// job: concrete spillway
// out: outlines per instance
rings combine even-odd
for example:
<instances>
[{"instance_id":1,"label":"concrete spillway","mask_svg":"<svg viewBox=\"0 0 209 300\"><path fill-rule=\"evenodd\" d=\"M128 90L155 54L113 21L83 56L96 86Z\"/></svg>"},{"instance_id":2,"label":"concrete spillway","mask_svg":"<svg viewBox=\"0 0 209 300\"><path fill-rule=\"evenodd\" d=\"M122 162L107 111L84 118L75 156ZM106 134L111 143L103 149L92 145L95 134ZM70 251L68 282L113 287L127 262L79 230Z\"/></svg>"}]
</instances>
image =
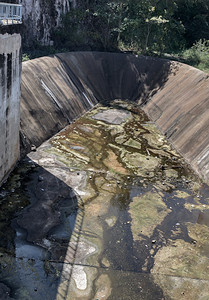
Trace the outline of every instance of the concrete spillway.
<instances>
[{"instance_id":1,"label":"concrete spillway","mask_svg":"<svg viewBox=\"0 0 209 300\"><path fill-rule=\"evenodd\" d=\"M207 181L207 75L188 66L168 61L123 54L93 53L67 53L26 62L23 67L21 114L21 145L22 155L28 152L0 190L0 299L94 300L98 299L143 300L186 300L209 299L208 283L209 215L209 187L192 170L171 144L175 146L199 174ZM159 131L156 124L164 134Z\"/></svg>"},{"instance_id":2,"label":"concrete spillway","mask_svg":"<svg viewBox=\"0 0 209 300\"><path fill-rule=\"evenodd\" d=\"M88 110L98 102L107 104L113 99L127 99L140 105L161 131L194 169L204 181L209 182L209 137L208 132L209 120L208 116L209 104L209 79L207 74L187 65L167 60L147 57L138 57L128 54L120 54L92 52L77 52L71 53L58 54L52 57L45 57L23 63L21 109L21 130L22 152L29 152L32 145L38 146L47 139Z\"/></svg>"}]
</instances>

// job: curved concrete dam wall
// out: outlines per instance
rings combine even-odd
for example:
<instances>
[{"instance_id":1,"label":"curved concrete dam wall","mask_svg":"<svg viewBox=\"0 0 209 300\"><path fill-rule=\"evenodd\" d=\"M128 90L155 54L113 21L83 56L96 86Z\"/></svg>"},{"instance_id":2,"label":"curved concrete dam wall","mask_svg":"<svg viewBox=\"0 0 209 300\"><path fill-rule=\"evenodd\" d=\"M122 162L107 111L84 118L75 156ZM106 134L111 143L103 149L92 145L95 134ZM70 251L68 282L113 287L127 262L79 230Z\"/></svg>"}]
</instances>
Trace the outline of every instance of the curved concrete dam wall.
<instances>
[{"instance_id":1,"label":"curved concrete dam wall","mask_svg":"<svg viewBox=\"0 0 209 300\"><path fill-rule=\"evenodd\" d=\"M70 123L99 102L107 104L114 99L126 99L132 101L141 106L162 132L166 135L169 140L205 182L209 182L209 137L208 133L209 123L209 79L207 74L187 65L172 61L148 57L139 57L128 54L123 54L92 52L75 52L59 54L52 57L44 57L23 63L22 76L21 117L21 135L22 153L29 152L33 144L37 146Z\"/></svg>"}]
</instances>

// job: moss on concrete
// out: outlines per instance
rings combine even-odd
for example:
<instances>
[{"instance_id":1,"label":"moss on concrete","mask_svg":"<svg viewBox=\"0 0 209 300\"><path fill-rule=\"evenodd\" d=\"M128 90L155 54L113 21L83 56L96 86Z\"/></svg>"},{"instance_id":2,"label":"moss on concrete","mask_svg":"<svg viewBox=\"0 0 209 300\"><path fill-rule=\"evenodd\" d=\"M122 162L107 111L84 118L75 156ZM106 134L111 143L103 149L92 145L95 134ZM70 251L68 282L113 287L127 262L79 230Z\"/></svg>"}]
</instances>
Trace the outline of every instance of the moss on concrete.
<instances>
[{"instance_id":1,"label":"moss on concrete","mask_svg":"<svg viewBox=\"0 0 209 300\"><path fill-rule=\"evenodd\" d=\"M132 202L130 204L129 212L131 216L132 220L132 224L131 226L134 240L140 240L144 237L150 237L157 225L159 225L168 214L170 211L166 206L161 196L156 193L148 192L140 197L134 197Z\"/></svg>"}]
</instances>

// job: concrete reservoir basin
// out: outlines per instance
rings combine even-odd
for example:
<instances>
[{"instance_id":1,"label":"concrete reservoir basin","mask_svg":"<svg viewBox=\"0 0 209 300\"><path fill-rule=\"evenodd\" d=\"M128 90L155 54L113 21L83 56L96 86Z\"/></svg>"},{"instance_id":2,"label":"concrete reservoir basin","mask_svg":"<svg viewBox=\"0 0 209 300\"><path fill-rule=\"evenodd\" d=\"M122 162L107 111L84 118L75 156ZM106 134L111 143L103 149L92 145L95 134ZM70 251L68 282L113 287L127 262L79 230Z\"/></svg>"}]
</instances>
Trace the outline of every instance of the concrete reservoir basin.
<instances>
[{"instance_id":1,"label":"concrete reservoir basin","mask_svg":"<svg viewBox=\"0 0 209 300\"><path fill-rule=\"evenodd\" d=\"M134 299L209 299L208 281L209 277L209 226L208 143L207 127L208 93L208 75L191 67L176 62L127 54L77 52L36 59L23 64L21 111L21 147L22 159L0 191L1 214L0 263L0 295L6 299Z\"/></svg>"}]
</instances>

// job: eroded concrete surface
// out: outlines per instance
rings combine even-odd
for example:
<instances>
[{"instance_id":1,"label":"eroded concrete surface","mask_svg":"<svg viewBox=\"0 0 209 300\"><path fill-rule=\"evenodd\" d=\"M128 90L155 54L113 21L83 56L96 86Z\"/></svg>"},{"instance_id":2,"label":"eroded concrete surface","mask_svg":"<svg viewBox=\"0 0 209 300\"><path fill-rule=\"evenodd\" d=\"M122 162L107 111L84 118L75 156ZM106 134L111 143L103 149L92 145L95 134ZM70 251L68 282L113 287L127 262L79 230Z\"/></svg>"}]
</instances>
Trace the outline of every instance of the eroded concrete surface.
<instances>
[{"instance_id":1,"label":"eroded concrete surface","mask_svg":"<svg viewBox=\"0 0 209 300\"><path fill-rule=\"evenodd\" d=\"M153 124L137 106L117 100L108 107L98 106L28 155L10 177L7 183L2 187L0 195L1 207L0 223L1 227L0 248L0 295L6 299L95 299L122 299L126 300L143 299L209 299L209 239L209 187L203 184L168 143Z\"/></svg>"}]
</instances>

